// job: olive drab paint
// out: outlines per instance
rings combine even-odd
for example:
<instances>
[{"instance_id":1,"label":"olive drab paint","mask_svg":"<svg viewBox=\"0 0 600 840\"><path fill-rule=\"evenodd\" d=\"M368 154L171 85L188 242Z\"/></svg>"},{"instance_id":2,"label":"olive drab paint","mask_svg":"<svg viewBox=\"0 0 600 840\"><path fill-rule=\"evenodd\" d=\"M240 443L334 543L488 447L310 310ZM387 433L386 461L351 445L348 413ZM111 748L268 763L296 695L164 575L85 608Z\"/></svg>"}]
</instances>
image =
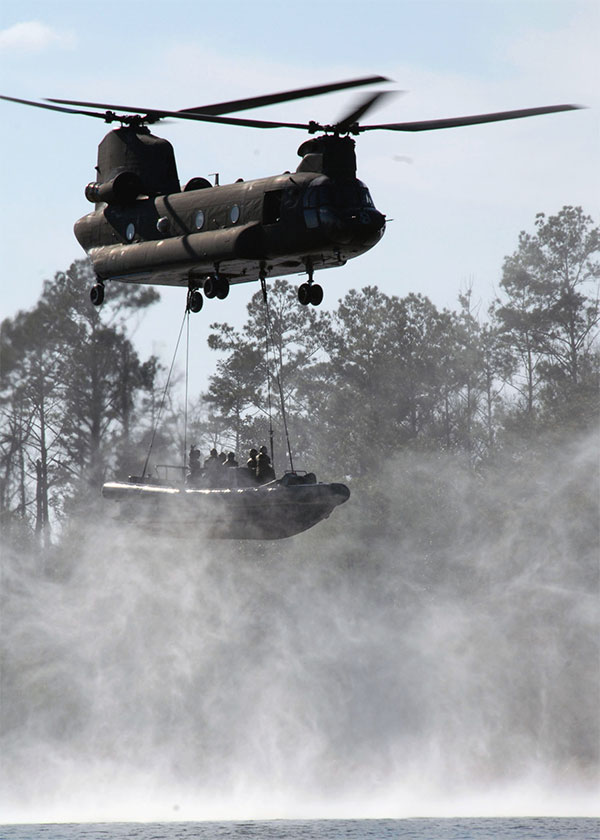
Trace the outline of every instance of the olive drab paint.
<instances>
[{"instance_id":1,"label":"olive drab paint","mask_svg":"<svg viewBox=\"0 0 600 840\"><path fill-rule=\"evenodd\" d=\"M222 116L235 112L390 80L379 75L175 111L53 99L37 102L5 96L0 99L61 112L74 113L120 123L120 127L109 132L99 145L95 180L85 187L85 195L95 209L74 223L75 236L91 260L98 280L89 293L94 306L102 304L107 281L178 286L187 289L188 310L200 311L204 297L226 298L231 285L260 279L264 294L268 278L305 273L308 279L297 289L300 304L320 304L324 290L314 282L314 271L341 265L373 248L385 233L385 215L375 208L367 187L357 177L354 135L370 130L417 131L450 128L577 109L577 105L557 105L428 121L363 125L359 120L390 92L371 93L333 125L281 122ZM152 134L148 126L167 117L253 128L293 128L319 135L304 141L298 150L301 160L295 171L245 182L241 179L230 185L211 184L206 178L196 177L181 187L172 144Z\"/></svg>"},{"instance_id":2,"label":"olive drab paint","mask_svg":"<svg viewBox=\"0 0 600 840\"><path fill-rule=\"evenodd\" d=\"M296 172L250 181L218 186L196 178L182 189L173 189L177 176L171 145L143 130L127 127L111 132L99 147L98 171L107 173L107 181L87 186L87 193L96 208L75 224L75 235L91 259L100 282L112 280L200 288L215 275L232 284L339 265L375 246L385 230L385 217L375 208L366 186L357 179L353 140L347 137L326 137L308 142ZM143 149L143 155L132 157L131 150ZM111 135L116 135L119 143L111 142Z\"/></svg>"}]
</instances>

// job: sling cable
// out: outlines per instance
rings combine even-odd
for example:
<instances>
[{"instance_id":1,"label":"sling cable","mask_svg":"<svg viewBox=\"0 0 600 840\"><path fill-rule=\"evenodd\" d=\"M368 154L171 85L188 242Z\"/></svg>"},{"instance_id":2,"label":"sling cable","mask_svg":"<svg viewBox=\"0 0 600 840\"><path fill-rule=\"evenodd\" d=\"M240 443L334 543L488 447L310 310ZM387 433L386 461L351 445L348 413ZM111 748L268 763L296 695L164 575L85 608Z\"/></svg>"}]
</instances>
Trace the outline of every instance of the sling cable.
<instances>
[{"instance_id":1,"label":"sling cable","mask_svg":"<svg viewBox=\"0 0 600 840\"><path fill-rule=\"evenodd\" d=\"M265 279L260 277L261 286L265 308L265 335L267 370L267 389L271 462L274 463L272 414L271 397L271 383L270 360L271 350L273 354L275 373L275 378L278 388L282 419L284 429L291 472L295 472L289 434L281 374L282 364L280 358L278 366L275 354L275 343L273 339L273 327Z\"/></svg>"}]
</instances>

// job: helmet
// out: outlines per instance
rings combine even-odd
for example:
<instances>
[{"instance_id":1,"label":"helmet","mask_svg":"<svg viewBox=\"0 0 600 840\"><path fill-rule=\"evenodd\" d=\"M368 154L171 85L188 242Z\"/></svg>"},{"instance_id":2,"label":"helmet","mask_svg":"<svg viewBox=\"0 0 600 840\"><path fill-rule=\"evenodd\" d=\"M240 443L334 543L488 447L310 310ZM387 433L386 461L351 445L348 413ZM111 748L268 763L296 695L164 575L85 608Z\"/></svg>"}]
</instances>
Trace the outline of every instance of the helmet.
<instances>
[{"instance_id":1,"label":"helmet","mask_svg":"<svg viewBox=\"0 0 600 840\"><path fill-rule=\"evenodd\" d=\"M251 457L254 457L258 455L258 451L256 449L252 448L249 453Z\"/></svg>"}]
</instances>

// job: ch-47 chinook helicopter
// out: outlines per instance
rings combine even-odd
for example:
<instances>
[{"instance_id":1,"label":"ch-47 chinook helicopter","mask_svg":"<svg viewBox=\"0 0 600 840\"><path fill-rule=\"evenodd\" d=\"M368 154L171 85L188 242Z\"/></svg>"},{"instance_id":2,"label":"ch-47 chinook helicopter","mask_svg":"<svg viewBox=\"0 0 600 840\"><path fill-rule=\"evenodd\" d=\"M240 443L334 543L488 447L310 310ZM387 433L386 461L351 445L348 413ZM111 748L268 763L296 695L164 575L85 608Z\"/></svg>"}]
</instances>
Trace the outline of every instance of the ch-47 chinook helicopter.
<instances>
[{"instance_id":1,"label":"ch-47 chinook helicopter","mask_svg":"<svg viewBox=\"0 0 600 840\"><path fill-rule=\"evenodd\" d=\"M85 196L96 208L75 223L75 236L91 259L98 280L89 293L94 306L103 304L106 281L179 286L188 289L187 309L198 313L205 297L226 299L231 285L259 279L266 295L266 278L306 272L307 278L298 288L300 304L320 304L324 289L313 281L315 270L342 265L373 247L384 234L386 217L375 208L366 185L356 178L355 142L350 135L372 130L421 131L485 123L576 109L581 106L567 104L416 122L362 125L359 121L388 91L372 92L332 125L235 118L222 115L259 107L390 80L378 75L335 83L173 111L55 99L38 102L5 96L0 98L40 108L95 117L121 126L109 132L99 145L95 181L85 187ZM304 141L298 150L301 160L296 171L228 185L212 185L206 178L194 177L181 189L172 144L152 134L148 128L166 117L252 128L293 128L319 135Z\"/></svg>"}]
</instances>

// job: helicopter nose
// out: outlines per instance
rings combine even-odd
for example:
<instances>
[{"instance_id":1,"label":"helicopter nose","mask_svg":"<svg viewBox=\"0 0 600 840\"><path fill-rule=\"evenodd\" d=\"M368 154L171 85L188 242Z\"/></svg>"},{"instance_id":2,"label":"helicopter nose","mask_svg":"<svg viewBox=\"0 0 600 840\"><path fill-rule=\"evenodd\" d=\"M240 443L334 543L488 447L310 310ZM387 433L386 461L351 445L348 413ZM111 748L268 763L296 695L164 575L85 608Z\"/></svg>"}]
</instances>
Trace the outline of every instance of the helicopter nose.
<instances>
[{"instance_id":1,"label":"helicopter nose","mask_svg":"<svg viewBox=\"0 0 600 840\"><path fill-rule=\"evenodd\" d=\"M336 229L331 231L332 238L337 237L339 242L343 244L365 244L371 241L377 241L383 234L385 226L385 216L378 211L371 209L364 209L348 218L341 220L336 227Z\"/></svg>"},{"instance_id":2,"label":"helicopter nose","mask_svg":"<svg viewBox=\"0 0 600 840\"><path fill-rule=\"evenodd\" d=\"M361 224L364 228L368 228L373 234L377 233L385 228L385 224L386 220L383 214L376 210L371 210L369 211L364 211L361 215Z\"/></svg>"},{"instance_id":3,"label":"helicopter nose","mask_svg":"<svg viewBox=\"0 0 600 840\"><path fill-rule=\"evenodd\" d=\"M375 211L375 215L377 216L378 220L378 230L381 230L385 228L386 219L385 215L379 212L380 211Z\"/></svg>"}]
</instances>

